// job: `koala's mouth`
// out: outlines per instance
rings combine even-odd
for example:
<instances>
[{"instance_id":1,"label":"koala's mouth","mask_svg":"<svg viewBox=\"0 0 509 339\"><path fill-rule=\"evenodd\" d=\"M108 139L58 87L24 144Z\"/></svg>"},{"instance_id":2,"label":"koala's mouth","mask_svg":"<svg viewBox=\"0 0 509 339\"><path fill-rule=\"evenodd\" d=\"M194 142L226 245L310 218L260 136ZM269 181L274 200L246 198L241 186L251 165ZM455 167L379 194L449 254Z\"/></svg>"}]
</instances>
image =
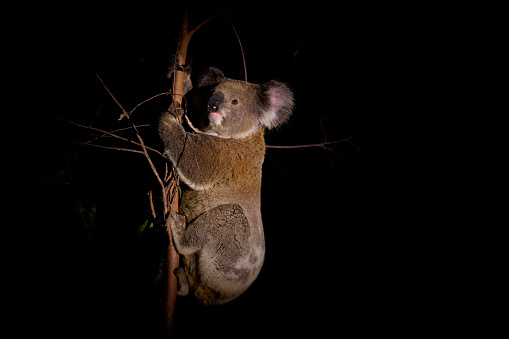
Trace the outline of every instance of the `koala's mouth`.
<instances>
[{"instance_id":1,"label":"koala's mouth","mask_svg":"<svg viewBox=\"0 0 509 339\"><path fill-rule=\"evenodd\" d=\"M213 112L209 113L209 120L213 123L217 125L218 125L222 122L223 116L223 115L217 112Z\"/></svg>"}]
</instances>

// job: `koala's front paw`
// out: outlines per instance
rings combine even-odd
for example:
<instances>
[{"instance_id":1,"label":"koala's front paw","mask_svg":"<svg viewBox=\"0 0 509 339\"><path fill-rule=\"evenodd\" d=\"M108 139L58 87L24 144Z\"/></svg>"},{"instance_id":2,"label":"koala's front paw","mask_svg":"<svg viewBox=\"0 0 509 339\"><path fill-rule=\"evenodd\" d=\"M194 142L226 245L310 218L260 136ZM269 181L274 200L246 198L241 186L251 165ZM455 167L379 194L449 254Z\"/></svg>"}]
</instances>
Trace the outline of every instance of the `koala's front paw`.
<instances>
[{"instance_id":1,"label":"koala's front paw","mask_svg":"<svg viewBox=\"0 0 509 339\"><path fill-rule=\"evenodd\" d=\"M183 116L185 112L180 106L179 103L174 101L174 102L171 103L169 109L168 107L168 111L173 117L178 118Z\"/></svg>"}]
</instances>

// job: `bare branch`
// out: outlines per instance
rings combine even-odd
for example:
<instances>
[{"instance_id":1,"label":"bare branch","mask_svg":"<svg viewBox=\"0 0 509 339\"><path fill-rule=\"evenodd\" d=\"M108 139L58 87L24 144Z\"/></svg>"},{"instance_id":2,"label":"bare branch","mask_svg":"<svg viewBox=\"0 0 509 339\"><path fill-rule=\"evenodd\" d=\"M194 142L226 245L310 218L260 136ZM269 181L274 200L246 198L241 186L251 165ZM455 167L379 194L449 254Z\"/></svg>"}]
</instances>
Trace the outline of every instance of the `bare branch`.
<instances>
[{"instance_id":1,"label":"bare branch","mask_svg":"<svg viewBox=\"0 0 509 339\"><path fill-rule=\"evenodd\" d=\"M135 129L138 127L146 127L151 125L149 124L137 125L135 126L119 129L109 132L95 127L82 125L64 118L60 118L69 123L83 128L98 131L104 134L96 137L96 138L86 142L80 143L84 146L88 145L92 145L96 147L100 147L102 146L96 144L92 144L92 142L97 140L107 135L121 140L127 142L128 142L141 147L141 144L129 139L120 136L113 133L116 132L131 129ZM150 147L146 146L147 149L158 154L164 158L163 154L159 151ZM102 147L104 148L116 149L118 148L112 147ZM138 152L143 153L139 151L135 151Z\"/></svg>"},{"instance_id":2,"label":"bare branch","mask_svg":"<svg viewBox=\"0 0 509 339\"><path fill-rule=\"evenodd\" d=\"M327 142L327 135L325 129L323 125L323 122L331 116L329 115L325 117L320 120L319 122L324 138L324 142Z\"/></svg>"},{"instance_id":3,"label":"bare branch","mask_svg":"<svg viewBox=\"0 0 509 339\"><path fill-rule=\"evenodd\" d=\"M155 210L153 200L153 196L152 191L151 189L148 193L150 205L152 213L153 218L156 219L156 215L157 217Z\"/></svg>"},{"instance_id":4,"label":"bare branch","mask_svg":"<svg viewBox=\"0 0 509 339\"><path fill-rule=\"evenodd\" d=\"M129 116L140 106L151 100L155 99L156 98L163 95L167 95L170 93L168 92L162 92L164 93L160 93L151 97L136 105L128 114ZM124 118L124 114L121 114L118 120L120 121L121 120Z\"/></svg>"},{"instance_id":5,"label":"bare branch","mask_svg":"<svg viewBox=\"0 0 509 339\"><path fill-rule=\"evenodd\" d=\"M132 149L116 147L100 145L99 144L87 143L81 143L84 145L100 148L115 150L122 151L130 152L134 153L145 154L141 151Z\"/></svg>"},{"instance_id":6,"label":"bare branch","mask_svg":"<svg viewBox=\"0 0 509 339\"><path fill-rule=\"evenodd\" d=\"M350 139L354 136L353 135L346 138L334 141L311 144L299 145L280 146L274 145L266 145L266 148L279 149L294 149L301 148L318 147L327 149L327 147L325 146L343 142L347 142L353 145L359 150L361 150L359 148L352 143Z\"/></svg>"},{"instance_id":7,"label":"bare branch","mask_svg":"<svg viewBox=\"0 0 509 339\"><path fill-rule=\"evenodd\" d=\"M143 153L147 159L151 168L157 179L164 193L165 186L159 175L147 151L147 147L145 145L143 140L138 132L137 131L137 136L140 142L143 152ZM165 213L166 215L166 204L164 204Z\"/></svg>"},{"instance_id":8,"label":"bare branch","mask_svg":"<svg viewBox=\"0 0 509 339\"><path fill-rule=\"evenodd\" d=\"M192 130L198 134L202 134L203 132L196 128L192 123L188 117L187 114L185 115L184 116L188 125Z\"/></svg>"},{"instance_id":9,"label":"bare branch","mask_svg":"<svg viewBox=\"0 0 509 339\"><path fill-rule=\"evenodd\" d=\"M222 9L224 10L218 12L202 22L191 30L189 31L190 35L192 35L199 29L207 23L218 16L226 12L226 9Z\"/></svg>"},{"instance_id":10,"label":"bare branch","mask_svg":"<svg viewBox=\"0 0 509 339\"><path fill-rule=\"evenodd\" d=\"M245 57L241 41L239 36L232 21L228 15L227 14L228 20L229 20L235 34L239 43L242 55L244 70L245 78L246 83L247 81L247 71Z\"/></svg>"},{"instance_id":11,"label":"bare branch","mask_svg":"<svg viewBox=\"0 0 509 339\"><path fill-rule=\"evenodd\" d=\"M109 94L125 115L127 115L127 113L123 107L120 103L115 97L106 85L102 79L98 74L99 73L95 72L96 76L99 80L105 89Z\"/></svg>"}]
</instances>

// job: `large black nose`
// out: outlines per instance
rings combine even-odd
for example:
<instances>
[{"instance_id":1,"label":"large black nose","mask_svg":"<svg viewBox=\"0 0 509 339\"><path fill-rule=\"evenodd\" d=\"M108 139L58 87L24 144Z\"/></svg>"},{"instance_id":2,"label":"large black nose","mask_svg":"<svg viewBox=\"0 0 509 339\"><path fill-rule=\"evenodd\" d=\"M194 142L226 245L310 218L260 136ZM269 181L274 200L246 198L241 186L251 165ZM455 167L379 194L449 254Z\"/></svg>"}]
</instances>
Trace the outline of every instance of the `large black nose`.
<instances>
[{"instance_id":1,"label":"large black nose","mask_svg":"<svg viewBox=\"0 0 509 339\"><path fill-rule=\"evenodd\" d=\"M207 108L209 112L217 112L220 110L222 102L224 101L224 97L223 93L219 92L217 92L213 94L210 99L209 99Z\"/></svg>"}]
</instances>

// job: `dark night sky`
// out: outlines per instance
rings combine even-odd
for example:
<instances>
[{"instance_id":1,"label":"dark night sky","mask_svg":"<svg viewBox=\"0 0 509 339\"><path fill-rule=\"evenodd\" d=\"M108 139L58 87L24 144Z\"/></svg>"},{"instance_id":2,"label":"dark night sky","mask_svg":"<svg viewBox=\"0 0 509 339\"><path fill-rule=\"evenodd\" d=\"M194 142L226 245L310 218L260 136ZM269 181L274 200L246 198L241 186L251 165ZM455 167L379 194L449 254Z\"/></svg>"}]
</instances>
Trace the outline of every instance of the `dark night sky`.
<instances>
[{"instance_id":1,"label":"dark night sky","mask_svg":"<svg viewBox=\"0 0 509 339\"><path fill-rule=\"evenodd\" d=\"M412 291L413 275L407 274L411 260L407 254L413 239L401 226L404 194L396 182L412 164L391 163L394 152L404 158L404 139L390 123L392 113L404 112L413 93L405 79L427 73L426 65L420 62L435 53L418 45L426 39L413 21L420 19L414 8L401 17L388 7L362 5L325 8L305 4L290 10L282 6L268 7L258 4L249 9L232 7L227 11L243 43L249 82L259 83L273 79L287 83L295 94L296 106L292 120L279 130L267 132L267 143L275 145L309 144L324 141L324 130L329 142L353 135L351 142L334 145L331 152L317 147L295 150L268 149L264 166L262 204L267 249L265 265L259 277L245 295L222 307L204 308L179 298L176 316L177 332L209 333L234 335L245 330L254 336L267 333L292 335L306 331L310 334L321 332L394 333L402 319L411 324L417 321L410 309L423 298ZM121 103L128 109L150 96L168 90L169 80L165 78L170 54L174 53L181 10L174 6L112 9L105 3L104 8L74 6L61 17L45 21L37 35L44 46L36 84L45 115L34 113L33 135L41 150L30 159L41 170L31 171L40 188L39 212L52 223L37 232L45 242L38 273L44 297L41 303L43 329L70 334L74 333L155 334L161 333L161 284L152 284L164 246L163 233L149 230L138 236L136 231L148 215L147 190L154 182L143 156L84 147L69 158L77 140L86 140L85 131L61 121L59 117L112 130L126 125L116 121L120 112L93 75L97 71ZM210 65L221 68L228 77L243 79L243 66L238 42L227 18L223 14L195 33L188 52L196 75ZM90 244L83 225L75 213L75 201L96 204L98 220ZM153 123L170 102L164 97L139 110L134 118L137 123ZM222 8L216 4L191 10L191 22L197 23ZM71 169L73 187L54 185L54 174ZM161 148L155 130L147 129L147 143Z\"/></svg>"}]
</instances>

